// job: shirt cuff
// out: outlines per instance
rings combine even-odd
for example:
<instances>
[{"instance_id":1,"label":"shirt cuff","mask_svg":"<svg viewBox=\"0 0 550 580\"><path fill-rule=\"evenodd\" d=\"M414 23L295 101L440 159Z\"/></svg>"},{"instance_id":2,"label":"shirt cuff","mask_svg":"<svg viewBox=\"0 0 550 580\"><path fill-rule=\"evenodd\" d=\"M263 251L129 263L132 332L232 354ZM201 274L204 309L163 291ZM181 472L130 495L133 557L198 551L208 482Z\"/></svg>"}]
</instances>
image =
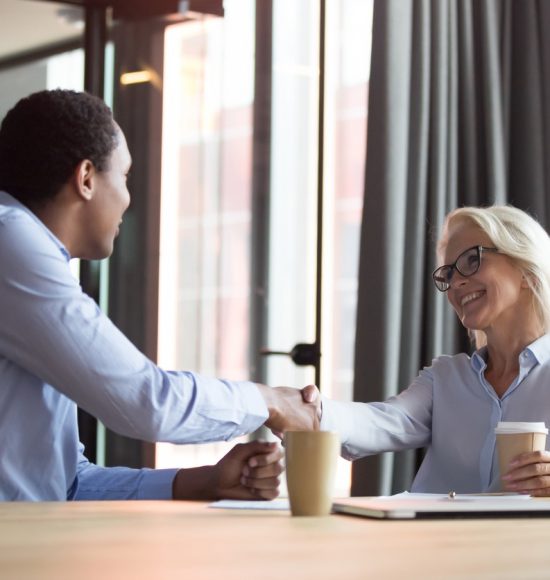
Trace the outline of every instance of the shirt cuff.
<instances>
[{"instance_id":1,"label":"shirt cuff","mask_svg":"<svg viewBox=\"0 0 550 580\"><path fill-rule=\"evenodd\" d=\"M151 469L143 472L137 495L137 499L143 500L154 499L161 500L173 498L172 488L174 478L179 469L176 468L172 469Z\"/></svg>"},{"instance_id":2,"label":"shirt cuff","mask_svg":"<svg viewBox=\"0 0 550 580\"><path fill-rule=\"evenodd\" d=\"M241 424L238 426L237 431L233 437L237 436L241 436L255 431L264 424L269 417L269 411L264 398L261 393L256 383L248 381L241 381L237 383L239 387L239 392L242 400L246 401L246 405L249 409L249 413L243 417Z\"/></svg>"},{"instance_id":3,"label":"shirt cuff","mask_svg":"<svg viewBox=\"0 0 550 580\"><path fill-rule=\"evenodd\" d=\"M349 430L351 418L350 414L346 412L345 403L329 399L323 396L322 399L322 415L320 423L320 430L325 431L334 431L339 433L342 446L345 445L349 438Z\"/></svg>"}]
</instances>

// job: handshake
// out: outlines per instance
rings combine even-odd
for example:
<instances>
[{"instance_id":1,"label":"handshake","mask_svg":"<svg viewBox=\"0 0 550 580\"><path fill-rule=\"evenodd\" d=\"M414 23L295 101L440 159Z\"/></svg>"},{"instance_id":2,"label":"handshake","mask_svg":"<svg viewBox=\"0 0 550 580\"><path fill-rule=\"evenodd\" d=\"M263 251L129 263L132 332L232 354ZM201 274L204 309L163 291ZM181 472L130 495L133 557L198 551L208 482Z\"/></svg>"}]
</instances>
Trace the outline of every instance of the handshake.
<instances>
[{"instance_id":1,"label":"handshake","mask_svg":"<svg viewBox=\"0 0 550 580\"><path fill-rule=\"evenodd\" d=\"M315 385L309 385L300 390L288 387L268 387L264 385L258 385L269 411L269 416L265 424L276 436L282 439L284 432L288 430L319 430L321 415L321 400L319 392Z\"/></svg>"}]
</instances>

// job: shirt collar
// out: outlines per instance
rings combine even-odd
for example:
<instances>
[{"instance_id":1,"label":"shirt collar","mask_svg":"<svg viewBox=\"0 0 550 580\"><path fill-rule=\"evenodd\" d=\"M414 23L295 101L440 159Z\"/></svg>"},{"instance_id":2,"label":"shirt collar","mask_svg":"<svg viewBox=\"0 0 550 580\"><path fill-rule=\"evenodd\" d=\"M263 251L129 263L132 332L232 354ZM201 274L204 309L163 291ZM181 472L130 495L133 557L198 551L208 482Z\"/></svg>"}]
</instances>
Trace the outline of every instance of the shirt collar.
<instances>
[{"instance_id":1,"label":"shirt collar","mask_svg":"<svg viewBox=\"0 0 550 580\"><path fill-rule=\"evenodd\" d=\"M536 340L525 348L526 352L528 350L536 359L540 363L538 364L543 364L550 360L550 333L547 333Z\"/></svg>"},{"instance_id":2,"label":"shirt collar","mask_svg":"<svg viewBox=\"0 0 550 580\"><path fill-rule=\"evenodd\" d=\"M538 364L543 364L549 360L550 360L550 332L540 337L526 347L520 354L520 364L522 359L534 358ZM471 358L471 364L474 370L479 371L484 370L486 366L487 354L487 347L484 346L474 352Z\"/></svg>"},{"instance_id":3,"label":"shirt collar","mask_svg":"<svg viewBox=\"0 0 550 580\"><path fill-rule=\"evenodd\" d=\"M482 370L486 367L487 353L487 347L483 346L472 354L471 361L471 365L474 370L478 372Z\"/></svg>"},{"instance_id":4,"label":"shirt collar","mask_svg":"<svg viewBox=\"0 0 550 580\"><path fill-rule=\"evenodd\" d=\"M31 210L11 195L4 191L0 191L0 206L3 206L16 209L22 211L30 217L35 223L39 225L56 245L61 253L66 258L67 262L71 259L71 255L65 246L46 226Z\"/></svg>"}]
</instances>

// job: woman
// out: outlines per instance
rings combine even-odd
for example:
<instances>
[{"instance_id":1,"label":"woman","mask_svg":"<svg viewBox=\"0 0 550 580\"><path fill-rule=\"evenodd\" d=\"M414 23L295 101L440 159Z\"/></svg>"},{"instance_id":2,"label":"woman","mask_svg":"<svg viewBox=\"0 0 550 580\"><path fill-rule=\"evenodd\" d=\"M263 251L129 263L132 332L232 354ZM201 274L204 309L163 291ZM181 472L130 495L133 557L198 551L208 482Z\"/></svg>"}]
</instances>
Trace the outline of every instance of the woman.
<instances>
[{"instance_id":1,"label":"woman","mask_svg":"<svg viewBox=\"0 0 550 580\"><path fill-rule=\"evenodd\" d=\"M474 335L477 349L473 355L441 356L421 372L406 390L382 403L346 403L323 399L321 429L335 429L341 433L344 455L351 459L378 452L427 447L426 455L412 486L412 491L446 493L451 489L464 493L497 490L500 486L494 429L499 421L543 421L550 426L550 242L550 238L542 227L526 213L510 206L494 206L487 208L464 207L451 212L446 218L437 250L440 267L432 274L436 288L445 293L462 324ZM525 454L517 458L504 478L506 491L527 492L539 496L550 495L550 453L546 451Z\"/></svg>"}]
</instances>

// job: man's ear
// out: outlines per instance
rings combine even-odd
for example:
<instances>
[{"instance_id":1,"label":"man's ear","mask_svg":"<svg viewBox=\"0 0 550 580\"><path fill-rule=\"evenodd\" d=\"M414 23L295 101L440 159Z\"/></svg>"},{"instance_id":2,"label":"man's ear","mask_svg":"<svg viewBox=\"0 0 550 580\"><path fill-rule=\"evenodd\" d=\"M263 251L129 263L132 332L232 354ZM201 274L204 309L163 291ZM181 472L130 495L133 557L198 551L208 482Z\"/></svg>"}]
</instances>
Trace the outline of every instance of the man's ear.
<instances>
[{"instance_id":1,"label":"man's ear","mask_svg":"<svg viewBox=\"0 0 550 580\"><path fill-rule=\"evenodd\" d=\"M86 201L90 201L93 197L95 189L95 180L97 171L93 163L89 160L86 159L79 162L75 169L73 176L74 176L77 194Z\"/></svg>"}]
</instances>

